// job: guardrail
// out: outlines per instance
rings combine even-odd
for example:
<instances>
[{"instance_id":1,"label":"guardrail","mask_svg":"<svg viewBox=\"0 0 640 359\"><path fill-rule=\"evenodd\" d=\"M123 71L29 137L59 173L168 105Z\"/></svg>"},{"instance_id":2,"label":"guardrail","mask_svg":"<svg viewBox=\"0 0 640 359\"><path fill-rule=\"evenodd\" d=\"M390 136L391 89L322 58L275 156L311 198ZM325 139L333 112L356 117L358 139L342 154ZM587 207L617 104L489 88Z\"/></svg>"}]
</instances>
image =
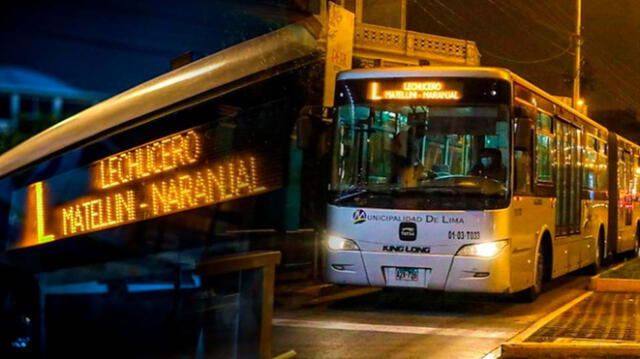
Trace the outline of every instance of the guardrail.
<instances>
[{"instance_id":1,"label":"guardrail","mask_svg":"<svg viewBox=\"0 0 640 359\"><path fill-rule=\"evenodd\" d=\"M437 62L475 66L480 65L480 55L477 49L475 42L399 29L363 23L356 23L354 44L355 50L364 50L381 52L414 57L422 57Z\"/></svg>"}]
</instances>

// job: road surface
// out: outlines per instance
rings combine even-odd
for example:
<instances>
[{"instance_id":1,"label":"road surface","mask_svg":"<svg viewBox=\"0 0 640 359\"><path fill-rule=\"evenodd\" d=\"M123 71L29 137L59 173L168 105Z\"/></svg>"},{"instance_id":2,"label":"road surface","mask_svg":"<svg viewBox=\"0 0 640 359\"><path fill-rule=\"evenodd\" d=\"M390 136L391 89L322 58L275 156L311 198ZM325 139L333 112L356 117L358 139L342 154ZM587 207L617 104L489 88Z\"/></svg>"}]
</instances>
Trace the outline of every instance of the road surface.
<instances>
[{"instance_id":1,"label":"road surface","mask_svg":"<svg viewBox=\"0 0 640 359\"><path fill-rule=\"evenodd\" d=\"M492 358L500 345L545 315L586 291L589 276L578 274L571 274L555 280L545 286L545 292L533 303L522 303L510 298L496 296L469 294L465 295L397 289L387 290L334 303L325 306L292 310L275 308L273 325L273 356L294 349L298 354L297 358L399 358L468 359Z\"/></svg>"}]
</instances>

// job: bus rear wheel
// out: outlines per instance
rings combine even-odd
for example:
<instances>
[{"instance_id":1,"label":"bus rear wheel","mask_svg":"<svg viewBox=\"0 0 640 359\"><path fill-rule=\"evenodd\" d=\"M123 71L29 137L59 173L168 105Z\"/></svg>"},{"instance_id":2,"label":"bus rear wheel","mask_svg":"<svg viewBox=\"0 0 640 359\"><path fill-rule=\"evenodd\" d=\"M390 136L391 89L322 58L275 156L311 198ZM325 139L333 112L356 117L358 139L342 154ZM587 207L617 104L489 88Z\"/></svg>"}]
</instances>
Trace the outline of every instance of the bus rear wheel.
<instances>
[{"instance_id":1,"label":"bus rear wheel","mask_svg":"<svg viewBox=\"0 0 640 359\"><path fill-rule=\"evenodd\" d=\"M603 265L604 249L604 240L602 232L601 232L598 239L595 243L594 254L594 262L590 265L586 267L586 275L594 275L598 274Z\"/></svg>"},{"instance_id":2,"label":"bus rear wheel","mask_svg":"<svg viewBox=\"0 0 640 359\"><path fill-rule=\"evenodd\" d=\"M636 234L634 238L634 247L632 255L632 257L639 257L640 255L640 223L636 224Z\"/></svg>"}]
</instances>

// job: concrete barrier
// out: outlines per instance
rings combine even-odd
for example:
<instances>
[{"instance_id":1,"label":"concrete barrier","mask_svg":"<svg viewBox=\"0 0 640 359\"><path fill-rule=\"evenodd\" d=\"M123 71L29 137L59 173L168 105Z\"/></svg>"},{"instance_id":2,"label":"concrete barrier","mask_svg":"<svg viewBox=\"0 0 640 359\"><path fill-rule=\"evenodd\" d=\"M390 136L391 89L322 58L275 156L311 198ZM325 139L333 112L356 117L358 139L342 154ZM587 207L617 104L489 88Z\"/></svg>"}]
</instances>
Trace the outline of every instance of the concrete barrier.
<instances>
[{"instance_id":1,"label":"concrete barrier","mask_svg":"<svg viewBox=\"0 0 640 359\"><path fill-rule=\"evenodd\" d=\"M611 278L603 278L602 275L609 272L614 271L628 264L630 262L626 262L617 265L606 271L592 277L591 276L590 285L591 290L598 292L627 292L636 293L640 292L640 280L633 279Z\"/></svg>"},{"instance_id":2,"label":"concrete barrier","mask_svg":"<svg viewBox=\"0 0 640 359\"><path fill-rule=\"evenodd\" d=\"M596 342L589 342L581 341L574 343L512 343L507 346L503 346L501 359L506 358L608 358L640 358L640 344Z\"/></svg>"}]
</instances>

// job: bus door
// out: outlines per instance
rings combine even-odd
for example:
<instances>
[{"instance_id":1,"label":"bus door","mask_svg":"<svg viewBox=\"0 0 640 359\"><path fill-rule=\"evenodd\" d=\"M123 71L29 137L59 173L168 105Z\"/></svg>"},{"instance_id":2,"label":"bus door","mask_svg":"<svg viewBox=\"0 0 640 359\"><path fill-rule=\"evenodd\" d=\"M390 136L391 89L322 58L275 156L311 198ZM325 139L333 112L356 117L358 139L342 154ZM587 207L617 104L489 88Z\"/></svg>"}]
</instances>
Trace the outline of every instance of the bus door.
<instances>
[{"instance_id":1,"label":"bus door","mask_svg":"<svg viewBox=\"0 0 640 359\"><path fill-rule=\"evenodd\" d=\"M579 149L581 145L581 139L578 128L558 117L555 125L557 125L556 146L557 150L556 169L556 235L570 235L580 233L580 183L581 176L579 163L581 162Z\"/></svg>"},{"instance_id":2,"label":"bus door","mask_svg":"<svg viewBox=\"0 0 640 359\"><path fill-rule=\"evenodd\" d=\"M560 118L556 118L555 122L557 126L556 137L556 165L555 169L556 181L556 236L568 236L580 233L580 196L581 176L579 163L581 162L579 149L581 144L578 128ZM571 241L567 246L567 270L573 270L580 266L580 242Z\"/></svg>"},{"instance_id":3,"label":"bus door","mask_svg":"<svg viewBox=\"0 0 640 359\"><path fill-rule=\"evenodd\" d=\"M633 248L633 232L631 226L632 222L633 208L632 195L630 190L631 180L631 175L632 157L630 151L624 144L619 142L618 153L617 178L618 198L618 236L620 239L620 248L618 248L618 252L631 249Z\"/></svg>"}]
</instances>

